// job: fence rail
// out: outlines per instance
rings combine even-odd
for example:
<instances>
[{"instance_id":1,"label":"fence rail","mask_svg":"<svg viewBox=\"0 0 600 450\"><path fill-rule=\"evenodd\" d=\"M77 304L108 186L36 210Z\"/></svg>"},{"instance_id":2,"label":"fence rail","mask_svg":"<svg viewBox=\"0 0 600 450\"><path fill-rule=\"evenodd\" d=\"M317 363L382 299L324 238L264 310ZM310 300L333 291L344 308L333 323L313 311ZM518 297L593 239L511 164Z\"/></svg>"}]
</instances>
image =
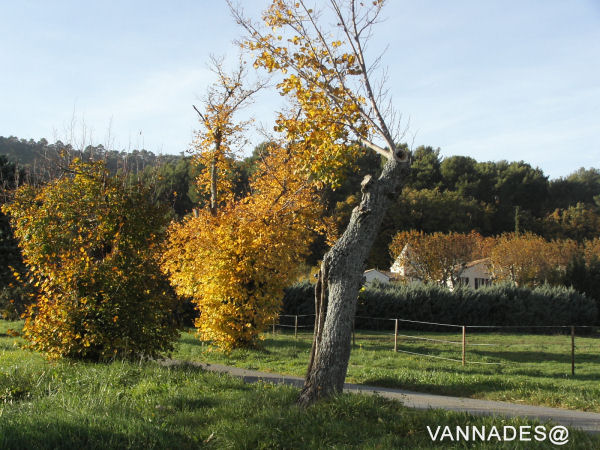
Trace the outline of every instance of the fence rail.
<instances>
[{"instance_id":1,"label":"fence rail","mask_svg":"<svg viewBox=\"0 0 600 450\"><path fill-rule=\"evenodd\" d=\"M463 365L469 364L488 365L503 365L507 362L493 361L475 361L468 358L467 348L513 347L517 346L524 347L540 347L540 344L529 344L525 342L509 343L469 342L467 338L469 329L474 330L490 330L495 329L499 330L508 329L514 330L521 329L561 329L568 330L571 368L571 374L575 375L576 328L587 329L598 329L599 327L591 325L463 325L422 321L399 318L394 318L359 316L355 316L352 332L352 342L355 347L355 327L356 319L372 321L394 322L394 332L385 332L377 334L393 336L393 352L420 356L430 358L459 362ZM414 340L418 341L431 342L435 344L454 345L461 347L461 358L452 358L424 353L410 351L398 348L399 339L406 341ZM436 327L458 328L460 340L439 339L432 337L428 337L399 333L399 327L401 323L426 325ZM299 329L313 328L314 324L299 324L299 319L306 321L306 318L315 317L315 314L290 315L281 314L272 324L272 331L274 335L277 327L289 329L293 328L295 338L297 338ZM282 319L293 319L293 323L281 323ZM584 346L576 348L593 348L593 346Z\"/></svg>"}]
</instances>

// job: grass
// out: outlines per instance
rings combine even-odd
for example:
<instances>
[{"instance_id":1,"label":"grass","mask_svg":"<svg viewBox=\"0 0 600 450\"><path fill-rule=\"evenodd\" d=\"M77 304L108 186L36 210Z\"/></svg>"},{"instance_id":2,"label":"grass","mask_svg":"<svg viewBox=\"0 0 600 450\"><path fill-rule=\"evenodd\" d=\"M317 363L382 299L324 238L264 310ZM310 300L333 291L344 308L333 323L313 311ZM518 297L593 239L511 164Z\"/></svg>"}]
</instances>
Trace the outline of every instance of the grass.
<instances>
[{"instance_id":1,"label":"grass","mask_svg":"<svg viewBox=\"0 0 600 450\"><path fill-rule=\"evenodd\" d=\"M357 332L356 345L352 351L347 378L348 382L378 386L399 388L432 393L600 412L600 339L576 337L576 375L571 377L570 335L530 335L487 333L469 334L466 359L473 364L461 365L461 336L457 333L445 333L402 331L403 334L459 343L443 343L405 337L399 338L398 350L460 360L457 362L402 353L393 353L393 335L373 332ZM279 332L275 335L265 333L262 350L238 350L226 355L210 350L189 333L183 334L173 358L226 364L251 369L300 376L305 374L313 334L299 334L296 340L292 334ZM481 362L501 364L476 364ZM474 344L494 344L483 346Z\"/></svg>"},{"instance_id":2,"label":"grass","mask_svg":"<svg viewBox=\"0 0 600 450\"><path fill-rule=\"evenodd\" d=\"M520 419L503 419L434 410L418 411L403 407L400 403L372 396L342 395L307 409L296 408L297 390L291 387L262 384L247 385L232 377L204 372L188 364L168 368L154 362L116 362L101 364L67 361L49 363L38 354L21 348L22 340L6 334L7 328L19 329L20 324L0 322L0 449L48 449L203 448L385 448L427 449L434 447L425 427L468 425L491 427L533 425L537 422ZM472 443L444 441L442 448L554 448L548 442ZM588 449L600 447L600 438L572 431L568 448ZM190 336L183 336L182 346L191 345L185 341Z\"/></svg>"}]
</instances>

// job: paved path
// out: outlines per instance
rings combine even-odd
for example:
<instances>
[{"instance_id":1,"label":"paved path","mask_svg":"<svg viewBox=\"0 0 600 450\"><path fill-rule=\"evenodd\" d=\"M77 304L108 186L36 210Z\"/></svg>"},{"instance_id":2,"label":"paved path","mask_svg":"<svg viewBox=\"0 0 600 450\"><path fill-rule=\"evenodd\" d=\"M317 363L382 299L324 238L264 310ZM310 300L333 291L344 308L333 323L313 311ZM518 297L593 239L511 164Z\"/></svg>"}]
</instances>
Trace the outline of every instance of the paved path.
<instances>
[{"instance_id":1,"label":"paved path","mask_svg":"<svg viewBox=\"0 0 600 450\"><path fill-rule=\"evenodd\" d=\"M437 395L404 390L345 383L344 388L345 392L370 394L401 401L405 406L418 409L442 409L463 412L480 415L517 416L545 421L552 420L554 423L580 429L592 433L600 433L600 414L587 412L493 401ZM244 369L217 364L171 360L164 360L163 364L168 365L189 364L200 368L204 370L229 374L236 377L242 378L244 382L251 383L260 381L301 387L303 383L303 378Z\"/></svg>"}]
</instances>

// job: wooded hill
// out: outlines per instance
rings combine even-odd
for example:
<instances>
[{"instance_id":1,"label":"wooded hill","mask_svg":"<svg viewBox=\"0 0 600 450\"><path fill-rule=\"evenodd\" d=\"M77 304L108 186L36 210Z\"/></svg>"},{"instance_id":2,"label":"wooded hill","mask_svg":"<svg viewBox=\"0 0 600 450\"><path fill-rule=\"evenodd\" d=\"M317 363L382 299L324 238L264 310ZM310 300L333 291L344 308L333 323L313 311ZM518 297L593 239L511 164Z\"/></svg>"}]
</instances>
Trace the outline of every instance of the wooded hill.
<instances>
[{"instance_id":1,"label":"wooded hill","mask_svg":"<svg viewBox=\"0 0 600 450\"><path fill-rule=\"evenodd\" d=\"M368 262L369 266L387 268L391 261L388 249L392 236L401 230L419 229L428 232L467 232L474 230L488 236L516 230L533 232L549 239L555 238L588 239L600 235L600 169L582 168L568 176L550 180L541 169L524 162L493 161L481 162L466 156L441 157L439 149L422 146L413 151L412 170L403 190L388 212ZM143 149L129 152L105 149L102 145L86 147L81 151L59 141L52 144L42 138L39 142L12 137L0 137L0 155L7 155L4 165L13 162L22 179L42 183L59 174L60 152L85 159L103 159L112 173L126 174L129 181L151 185L155 201L169 204L177 216L182 217L196 205L202 206L207 199L198 194L193 182L198 171L189 155L158 155ZM335 191L328 190L322 193L327 213L335 217L340 229L344 228L354 207L358 204L360 194L355 188L366 174L379 172L382 163L378 155L368 153L357 161L354 169L348 172L346 181ZM256 162L268 147L263 144L255 148L251 156L235 162L234 187L239 196L248 190L248 177L256 169ZM325 246L322 242L316 245L308 264L314 264L322 255ZM3 169L3 179L10 177L8 166ZM5 190L11 184L5 182Z\"/></svg>"}]
</instances>

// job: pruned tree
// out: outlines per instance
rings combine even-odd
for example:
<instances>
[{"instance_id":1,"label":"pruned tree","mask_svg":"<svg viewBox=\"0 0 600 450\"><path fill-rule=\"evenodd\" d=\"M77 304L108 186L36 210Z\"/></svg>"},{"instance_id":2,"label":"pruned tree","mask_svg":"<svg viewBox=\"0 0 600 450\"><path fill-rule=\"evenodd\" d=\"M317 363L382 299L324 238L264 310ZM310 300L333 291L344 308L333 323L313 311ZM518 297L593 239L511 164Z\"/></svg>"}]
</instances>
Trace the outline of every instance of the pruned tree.
<instances>
[{"instance_id":1,"label":"pruned tree","mask_svg":"<svg viewBox=\"0 0 600 450\"><path fill-rule=\"evenodd\" d=\"M491 271L495 279L512 282L518 285L526 285L535 286L550 282L556 282L565 271L568 264L578 252L578 244L571 239L547 241L543 238L530 232L518 234L512 233L507 233L500 236L491 252Z\"/></svg>"},{"instance_id":2,"label":"pruned tree","mask_svg":"<svg viewBox=\"0 0 600 450\"><path fill-rule=\"evenodd\" d=\"M458 284L460 274L469 261L490 256L490 238L485 238L475 231L468 234L455 232L443 233L438 232L430 234L415 230L397 232L390 245L390 251L394 259L400 258L402 263L413 276L425 282L437 283L443 286L449 285L454 286ZM407 245L410 250L403 252Z\"/></svg>"},{"instance_id":3,"label":"pruned tree","mask_svg":"<svg viewBox=\"0 0 600 450\"><path fill-rule=\"evenodd\" d=\"M332 30L325 25L327 18L307 6L304 1L273 0L272 4L263 14L263 24L256 23L245 16L239 8L232 7L234 18L248 31L243 45L256 53L255 66L283 74L278 89L290 99L292 108L278 117L277 129L285 134L289 142L302 144L304 151L296 155L301 161L300 167L309 179L335 186L339 181L342 170L358 152L372 149L387 160L381 174L377 179L367 175L361 183L362 198L359 204L353 211L347 228L323 258L315 289L316 316L314 338L305 383L298 401L302 405L308 405L319 399L342 391L350 354L351 328L366 259L374 241L388 205L408 172L409 155L405 148L397 144L403 137L402 123L396 116L383 82L374 83L374 72L378 67L379 57L369 66L365 52L365 46L380 15L384 2L379 0L366 4L352 0L342 3L336 0L329 0L329 11L338 25Z\"/></svg>"}]
</instances>

